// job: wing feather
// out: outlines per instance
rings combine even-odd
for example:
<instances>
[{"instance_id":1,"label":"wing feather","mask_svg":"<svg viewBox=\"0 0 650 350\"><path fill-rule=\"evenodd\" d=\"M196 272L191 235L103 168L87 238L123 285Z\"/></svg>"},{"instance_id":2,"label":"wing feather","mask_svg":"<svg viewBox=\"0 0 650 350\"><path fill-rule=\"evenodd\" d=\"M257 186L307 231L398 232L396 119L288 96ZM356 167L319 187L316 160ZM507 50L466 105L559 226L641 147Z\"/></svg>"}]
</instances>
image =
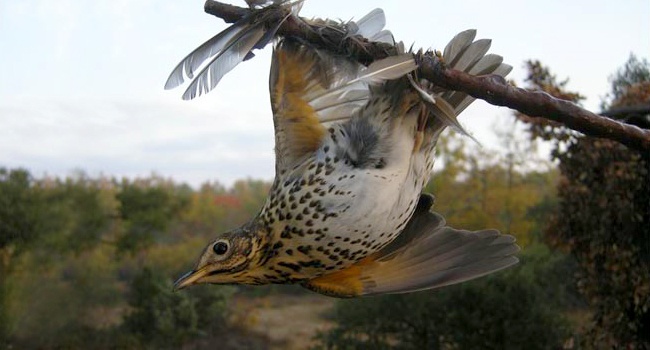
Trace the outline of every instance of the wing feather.
<instances>
[{"instance_id":1,"label":"wing feather","mask_svg":"<svg viewBox=\"0 0 650 350\"><path fill-rule=\"evenodd\" d=\"M183 99L188 100L208 92L216 86L223 76L240 63L253 57L252 50L262 48L274 38L279 27L289 16L298 14L304 0L282 0L257 10L253 10L250 14L243 18L205 42L180 61L172 71L165 84L165 89L171 89L179 86L185 82L185 77L193 80L183 94ZM268 28L266 23L269 18L277 18L279 19ZM200 69L198 73L195 79L195 72Z\"/></svg>"},{"instance_id":2,"label":"wing feather","mask_svg":"<svg viewBox=\"0 0 650 350\"><path fill-rule=\"evenodd\" d=\"M248 22L241 20L234 24L205 42L181 60L177 66L175 67L165 83L165 89L172 89L184 83L186 75L190 79L194 79L194 73L205 61L221 52L224 47L228 43L243 30L248 26Z\"/></svg>"},{"instance_id":3,"label":"wing feather","mask_svg":"<svg viewBox=\"0 0 650 350\"><path fill-rule=\"evenodd\" d=\"M340 297L394 293L403 293L435 288L471 280L516 264L518 260L515 255L520 250L512 236L501 234L495 230L472 231L458 230L445 226L444 218L430 211L432 201L430 196L425 194L421 197L415 212L405 228L395 240L378 252L345 269L313 279L302 285L307 288L328 295Z\"/></svg>"},{"instance_id":4,"label":"wing feather","mask_svg":"<svg viewBox=\"0 0 650 350\"><path fill-rule=\"evenodd\" d=\"M270 87L276 138L276 172L280 173L288 168L292 168L320 145L325 126L335 122L341 122L350 118L367 103L370 94L369 86L400 77L416 68L412 54L405 54L376 61L367 68L347 58L333 55L292 39L283 39L275 45L270 78Z\"/></svg>"},{"instance_id":5,"label":"wing feather","mask_svg":"<svg viewBox=\"0 0 650 350\"><path fill-rule=\"evenodd\" d=\"M395 56L391 56L374 62L368 66L365 70L361 72L360 76L350 81L349 84L352 84L358 81L364 81L373 84L379 83L385 81L399 78L414 70L417 66L412 54L402 54Z\"/></svg>"},{"instance_id":6,"label":"wing feather","mask_svg":"<svg viewBox=\"0 0 650 350\"><path fill-rule=\"evenodd\" d=\"M261 27L248 27L236 35L230 40L218 54L213 57L201 71L197 74L197 78L190 84L183 95L183 100L189 100L208 92L214 88L222 78L226 74L245 59L250 51L256 46L258 42L265 34L265 30Z\"/></svg>"}]
</instances>

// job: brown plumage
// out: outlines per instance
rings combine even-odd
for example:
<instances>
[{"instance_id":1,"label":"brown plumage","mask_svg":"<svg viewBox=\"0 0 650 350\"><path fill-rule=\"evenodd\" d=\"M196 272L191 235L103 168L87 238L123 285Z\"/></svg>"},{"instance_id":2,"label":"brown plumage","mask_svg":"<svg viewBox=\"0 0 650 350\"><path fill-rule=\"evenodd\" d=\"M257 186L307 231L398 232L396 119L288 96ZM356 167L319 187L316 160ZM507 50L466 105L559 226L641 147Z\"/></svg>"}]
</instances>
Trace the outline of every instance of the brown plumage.
<instances>
[{"instance_id":1,"label":"brown plumage","mask_svg":"<svg viewBox=\"0 0 650 350\"><path fill-rule=\"evenodd\" d=\"M385 59L364 67L344 57L335 56L294 39L284 38L275 43L270 78L270 91L276 136L276 177L265 204L258 215L240 228L226 233L207 245L194 270L177 281L178 289L196 283L238 283L243 284L298 283L316 292L338 297L407 292L438 287L471 279L516 264L514 237L489 230L474 232L456 230L445 226L443 217L430 211L433 202L430 196L421 194L422 187L428 182L433 164L433 152L439 133L449 125L461 129L455 117L474 99L462 93L442 90L410 76L416 67L413 55L407 53ZM449 65L469 72L507 74L510 69L498 55L485 55L490 42L473 40L476 31L466 31L455 37L445 49L444 58ZM390 37L383 30L383 12L376 10L359 22L342 27L386 40ZM243 51L234 53L240 58L248 56L254 46L246 45ZM238 30L249 31L245 22L237 22ZM220 47L232 48L238 45L216 43ZM231 34L227 40L240 40ZM272 6L258 11L273 11ZM195 64L182 62L179 67Z\"/></svg>"}]
</instances>

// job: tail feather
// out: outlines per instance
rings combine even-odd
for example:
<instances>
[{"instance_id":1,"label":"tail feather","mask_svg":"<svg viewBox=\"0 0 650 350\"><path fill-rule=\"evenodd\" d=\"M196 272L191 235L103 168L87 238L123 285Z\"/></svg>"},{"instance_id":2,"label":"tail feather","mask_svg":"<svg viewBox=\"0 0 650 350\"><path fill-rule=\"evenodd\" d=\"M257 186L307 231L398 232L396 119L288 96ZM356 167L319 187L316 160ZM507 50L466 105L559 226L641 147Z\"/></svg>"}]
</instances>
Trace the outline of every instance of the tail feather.
<instances>
[{"instance_id":1,"label":"tail feather","mask_svg":"<svg viewBox=\"0 0 650 350\"><path fill-rule=\"evenodd\" d=\"M392 33L388 30L383 30L386 23L385 15L382 9L378 8L373 10L357 21L351 21L345 26L347 31L347 37L358 35L366 38L370 41L387 43L391 45L395 44Z\"/></svg>"},{"instance_id":2,"label":"tail feather","mask_svg":"<svg viewBox=\"0 0 650 350\"><path fill-rule=\"evenodd\" d=\"M486 54L491 45L491 40L487 39L474 40L477 31L472 29L457 34L446 46L443 52L443 60L449 68L463 71L473 75L480 75L493 74L505 76L512 70L511 66L504 64L501 56L493 54ZM447 90L429 83L425 79L413 85L418 92L434 118L443 124L435 124L443 127L448 126L467 136L471 136L457 120L457 116L476 99L463 92Z\"/></svg>"},{"instance_id":3,"label":"tail feather","mask_svg":"<svg viewBox=\"0 0 650 350\"><path fill-rule=\"evenodd\" d=\"M476 35L476 30L471 29L457 34L446 46L444 52L443 57L448 67L466 72L473 75L481 75L494 74L505 77L512 69L511 65L504 64L501 56L494 54L486 54L491 45L491 40L487 39L473 40ZM456 115L463 111L469 104L476 99L462 92L443 90L440 96L455 108ZM432 87L433 92L440 92L441 90Z\"/></svg>"},{"instance_id":4,"label":"tail feather","mask_svg":"<svg viewBox=\"0 0 650 350\"><path fill-rule=\"evenodd\" d=\"M383 10L379 8L376 8L357 21L353 22L357 26L356 30L349 35L359 35L370 39L377 34L381 32L384 27L386 23L385 15Z\"/></svg>"},{"instance_id":5,"label":"tail feather","mask_svg":"<svg viewBox=\"0 0 650 350\"><path fill-rule=\"evenodd\" d=\"M502 63L503 59L501 56L493 54L484 55L473 67L466 72L473 75L480 75L495 74L504 77L509 74L512 69L512 66ZM475 99L475 98L464 93L460 92L451 92L447 97L442 97L456 107L454 108L457 115L466 109Z\"/></svg>"},{"instance_id":6,"label":"tail feather","mask_svg":"<svg viewBox=\"0 0 650 350\"><path fill-rule=\"evenodd\" d=\"M381 31L373 35L368 38L370 41L386 43L386 44L395 45L395 41L393 36L391 32L388 30L381 30Z\"/></svg>"},{"instance_id":7,"label":"tail feather","mask_svg":"<svg viewBox=\"0 0 650 350\"><path fill-rule=\"evenodd\" d=\"M449 66L453 66L467 47L471 44L474 39L476 35L476 30L470 29L457 34L446 46L443 52L443 59Z\"/></svg>"},{"instance_id":8,"label":"tail feather","mask_svg":"<svg viewBox=\"0 0 650 350\"><path fill-rule=\"evenodd\" d=\"M500 55L492 54L487 54L481 58L468 72L469 73L475 75L480 75L489 74L495 71L503 63L503 59Z\"/></svg>"},{"instance_id":9,"label":"tail feather","mask_svg":"<svg viewBox=\"0 0 650 350\"><path fill-rule=\"evenodd\" d=\"M489 49L491 45L491 39L481 39L471 43L461 54L456 62L454 63L453 68L458 70L467 71L477 63L481 59L482 59Z\"/></svg>"}]
</instances>

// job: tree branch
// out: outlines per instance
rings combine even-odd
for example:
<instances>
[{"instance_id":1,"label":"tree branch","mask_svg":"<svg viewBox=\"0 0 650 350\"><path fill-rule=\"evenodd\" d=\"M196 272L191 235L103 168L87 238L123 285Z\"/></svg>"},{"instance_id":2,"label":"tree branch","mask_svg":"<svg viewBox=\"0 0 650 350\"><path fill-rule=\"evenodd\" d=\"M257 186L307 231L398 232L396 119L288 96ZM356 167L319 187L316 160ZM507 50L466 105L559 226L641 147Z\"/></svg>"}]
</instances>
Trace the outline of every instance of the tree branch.
<instances>
[{"instance_id":1,"label":"tree branch","mask_svg":"<svg viewBox=\"0 0 650 350\"><path fill-rule=\"evenodd\" d=\"M429 53L419 56L419 77L424 78L436 85L449 89L463 92L492 104L512 108L530 116L546 118L563 124L572 129L590 136L612 139L646 154L650 152L650 130L646 130L592 113L571 102L555 98L543 92L526 90L509 85L502 77L494 75L482 76L473 76L461 71L446 68L443 62L433 54ZM317 32L303 21L296 21L290 16L278 30L278 35L296 37L318 47L325 48L331 52L347 56L367 65L375 60L396 54L396 49L388 44L372 42L360 37L347 37L340 31L328 28L320 28ZM213 0L207 0L204 8L206 12L220 18L229 23L234 22L251 13L249 9L221 3ZM268 18L268 24L277 23L278 18Z\"/></svg>"},{"instance_id":2,"label":"tree branch","mask_svg":"<svg viewBox=\"0 0 650 350\"><path fill-rule=\"evenodd\" d=\"M435 84L445 88L464 92L495 105L509 107L530 116L546 118L563 124L572 129L590 136L611 139L642 152L650 152L650 131L642 129L636 126L620 122L588 111L569 101L558 99L542 91L531 91L515 87L507 83L502 77L494 75L484 76L473 76L457 70L445 69L443 65L428 56L420 62L419 68L423 77Z\"/></svg>"}]
</instances>

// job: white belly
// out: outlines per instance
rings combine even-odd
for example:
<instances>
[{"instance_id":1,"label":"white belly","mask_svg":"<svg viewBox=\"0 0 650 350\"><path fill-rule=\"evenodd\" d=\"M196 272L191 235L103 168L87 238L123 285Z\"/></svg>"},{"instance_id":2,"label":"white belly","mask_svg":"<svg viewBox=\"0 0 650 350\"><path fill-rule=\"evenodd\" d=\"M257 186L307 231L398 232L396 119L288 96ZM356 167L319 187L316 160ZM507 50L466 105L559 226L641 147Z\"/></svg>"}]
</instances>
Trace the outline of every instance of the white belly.
<instances>
[{"instance_id":1,"label":"white belly","mask_svg":"<svg viewBox=\"0 0 650 350\"><path fill-rule=\"evenodd\" d=\"M281 220L273 222L276 234L274 240L283 242L275 253L273 264L300 264L300 269L296 268L292 275L310 278L329 270L341 269L377 251L392 241L401 231L408 221L416 206L423 186L428 179L432 162L428 151L413 153L413 135L407 128L402 135L395 135L394 141L383 166L362 168L347 164L334 154L335 145L326 142L311 160L300 169L299 176L284 180L281 193L275 196L276 202L267 204L271 212L278 213Z\"/></svg>"}]
</instances>

